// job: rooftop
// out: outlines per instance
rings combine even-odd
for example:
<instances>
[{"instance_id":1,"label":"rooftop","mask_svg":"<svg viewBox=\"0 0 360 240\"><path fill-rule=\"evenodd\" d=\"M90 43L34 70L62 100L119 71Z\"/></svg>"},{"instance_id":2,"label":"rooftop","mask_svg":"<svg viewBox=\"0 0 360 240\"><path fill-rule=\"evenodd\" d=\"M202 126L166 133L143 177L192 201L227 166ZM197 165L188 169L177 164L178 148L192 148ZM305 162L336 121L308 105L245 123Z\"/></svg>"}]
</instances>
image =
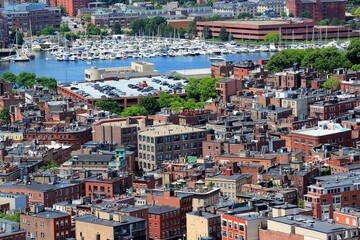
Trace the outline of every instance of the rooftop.
<instances>
[{"instance_id":1,"label":"rooftop","mask_svg":"<svg viewBox=\"0 0 360 240\"><path fill-rule=\"evenodd\" d=\"M76 221L86 222L89 223L106 226L111 227L115 227L123 225L127 225L132 224L137 222L141 222L146 221L143 219L130 216L126 216L126 221L120 222L103 219L100 219L93 215L88 214L76 218Z\"/></svg>"},{"instance_id":2,"label":"rooftop","mask_svg":"<svg viewBox=\"0 0 360 240\"><path fill-rule=\"evenodd\" d=\"M32 214L32 216L35 216L39 218L49 218L53 219L70 216L70 215L67 214L62 212L54 211L43 211L45 212L41 212L36 214Z\"/></svg>"},{"instance_id":3,"label":"rooftop","mask_svg":"<svg viewBox=\"0 0 360 240\"><path fill-rule=\"evenodd\" d=\"M181 208L169 206L163 205L154 205L149 207L149 214L161 214L173 211L179 210Z\"/></svg>"},{"instance_id":4,"label":"rooftop","mask_svg":"<svg viewBox=\"0 0 360 240\"><path fill-rule=\"evenodd\" d=\"M146 136L155 137L172 135L177 134L184 134L200 132L205 132L205 130L203 129L195 128L191 127L183 126L172 124L168 125L166 125L156 126L150 127L143 131L139 132L139 135Z\"/></svg>"}]
</instances>

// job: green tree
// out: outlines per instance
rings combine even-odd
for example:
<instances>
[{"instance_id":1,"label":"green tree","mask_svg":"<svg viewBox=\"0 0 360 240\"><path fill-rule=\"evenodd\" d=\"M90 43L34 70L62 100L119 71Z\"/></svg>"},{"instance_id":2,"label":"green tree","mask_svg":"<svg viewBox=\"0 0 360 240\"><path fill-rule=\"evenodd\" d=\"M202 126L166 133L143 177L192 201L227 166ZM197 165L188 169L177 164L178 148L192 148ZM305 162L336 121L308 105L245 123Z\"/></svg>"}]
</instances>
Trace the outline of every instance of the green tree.
<instances>
[{"instance_id":1,"label":"green tree","mask_svg":"<svg viewBox=\"0 0 360 240\"><path fill-rule=\"evenodd\" d=\"M114 23L111 29L112 30L112 34L116 35L117 34L121 34L122 30L121 29L121 25L119 23L115 23L115 25Z\"/></svg>"},{"instance_id":2,"label":"green tree","mask_svg":"<svg viewBox=\"0 0 360 240\"><path fill-rule=\"evenodd\" d=\"M88 24L86 29L86 33L89 35L100 35L101 31L102 30L98 27L92 24Z\"/></svg>"},{"instance_id":3,"label":"green tree","mask_svg":"<svg viewBox=\"0 0 360 240\"><path fill-rule=\"evenodd\" d=\"M347 49L346 54L346 58L353 64L360 64L360 40L359 38L355 38L353 39L352 39L350 44L348 48Z\"/></svg>"},{"instance_id":4,"label":"green tree","mask_svg":"<svg viewBox=\"0 0 360 240\"><path fill-rule=\"evenodd\" d=\"M247 13L243 12L245 13L241 13L238 15L238 19L254 18L253 17L253 15L252 15L248 13Z\"/></svg>"},{"instance_id":5,"label":"green tree","mask_svg":"<svg viewBox=\"0 0 360 240\"><path fill-rule=\"evenodd\" d=\"M304 207L304 200L301 198L299 198L298 201L298 208L299 208L303 209Z\"/></svg>"},{"instance_id":6,"label":"green tree","mask_svg":"<svg viewBox=\"0 0 360 240\"><path fill-rule=\"evenodd\" d=\"M121 109L117 103L116 101L109 99L105 99L107 100L101 100L96 102L95 105L95 106L100 108L106 111L120 115L121 113Z\"/></svg>"},{"instance_id":7,"label":"green tree","mask_svg":"<svg viewBox=\"0 0 360 240\"><path fill-rule=\"evenodd\" d=\"M33 86L36 82L36 74L34 73L25 72L21 72L17 77L16 82L17 83L19 87L24 87L29 88Z\"/></svg>"},{"instance_id":8,"label":"green tree","mask_svg":"<svg viewBox=\"0 0 360 240\"><path fill-rule=\"evenodd\" d=\"M324 19L320 21L319 24L320 25L325 26L330 24L330 20L328 19Z\"/></svg>"},{"instance_id":9,"label":"green tree","mask_svg":"<svg viewBox=\"0 0 360 240\"><path fill-rule=\"evenodd\" d=\"M15 42L17 45L22 45L24 41L23 38L23 34L20 32L16 32L15 37L16 37Z\"/></svg>"},{"instance_id":10,"label":"green tree","mask_svg":"<svg viewBox=\"0 0 360 240\"><path fill-rule=\"evenodd\" d=\"M281 37L281 34L280 34L276 32L273 32L266 34L264 38L264 42L269 43L278 43Z\"/></svg>"},{"instance_id":11,"label":"green tree","mask_svg":"<svg viewBox=\"0 0 360 240\"><path fill-rule=\"evenodd\" d=\"M43 29L36 32L37 35L53 35L55 33L56 29L52 26L48 26L44 28Z\"/></svg>"},{"instance_id":12,"label":"green tree","mask_svg":"<svg viewBox=\"0 0 360 240\"><path fill-rule=\"evenodd\" d=\"M60 28L59 29L60 32L70 32L71 30L67 24L61 24Z\"/></svg>"},{"instance_id":13,"label":"green tree","mask_svg":"<svg viewBox=\"0 0 360 240\"><path fill-rule=\"evenodd\" d=\"M204 78L200 79L189 79L189 83L187 84L186 89L188 99L193 99L197 102L203 102L216 97L216 85L217 79L206 77Z\"/></svg>"},{"instance_id":14,"label":"green tree","mask_svg":"<svg viewBox=\"0 0 360 240\"><path fill-rule=\"evenodd\" d=\"M312 13L308 11L305 11L301 13L300 17L305 18L312 19Z\"/></svg>"},{"instance_id":15,"label":"green tree","mask_svg":"<svg viewBox=\"0 0 360 240\"><path fill-rule=\"evenodd\" d=\"M128 107L124 109L124 110L121 114L121 116L127 117L128 116L145 116L149 115L146 109L142 106L130 106L132 107Z\"/></svg>"},{"instance_id":16,"label":"green tree","mask_svg":"<svg viewBox=\"0 0 360 240\"><path fill-rule=\"evenodd\" d=\"M17 76L11 72L4 72L1 77L2 79L8 82L15 83L13 82L17 82L16 81Z\"/></svg>"},{"instance_id":17,"label":"green tree","mask_svg":"<svg viewBox=\"0 0 360 240\"><path fill-rule=\"evenodd\" d=\"M44 165L39 168L41 170L48 170L53 168L57 168L59 165L56 161L52 160L48 161L44 164Z\"/></svg>"},{"instance_id":18,"label":"green tree","mask_svg":"<svg viewBox=\"0 0 360 240\"><path fill-rule=\"evenodd\" d=\"M62 16L66 16L67 15L67 11L65 6L60 6L60 12Z\"/></svg>"},{"instance_id":19,"label":"green tree","mask_svg":"<svg viewBox=\"0 0 360 240\"><path fill-rule=\"evenodd\" d=\"M335 69L341 67L351 68L351 61L347 60L345 52L342 52L338 50L338 49L334 47L330 47L330 48L319 49L307 50L307 54L304 57L302 61L302 65L306 67L314 66L317 70L324 72L331 72Z\"/></svg>"},{"instance_id":20,"label":"green tree","mask_svg":"<svg viewBox=\"0 0 360 240\"><path fill-rule=\"evenodd\" d=\"M203 28L202 33L204 38L207 39L211 38L212 37L212 33L209 28L209 26L205 25Z\"/></svg>"},{"instance_id":21,"label":"green tree","mask_svg":"<svg viewBox=\"0 0 360 240\"><path fill-rule=\"evenodd\" d=\"M91 21L91 15L89 14L82 13L84 14L80 14L79 17L82 21L89 22Z\"/></svg>"},{"instance_id":22,"label":"green tree","mask_svg":"<svg viewBox=\"0 0 360 240\"><path fill-rule=\"evenodd\" d=\"M283 71L283 69L291 67L296 63L300 63L307 53L307 51L306 50L298 49L287 49L271 56L271 57L266 65L266 68L271 72L278 72Z\"/></svg>"},{"instance_id":23,"label":"green tree","mask_svg":"<svg viewBox=\"0 0 360 240\"><path fill-rule=\"evenodd\" d=\"M337 18L333 18L330 23L330 25L334 26L338 26L341 25L342 22Z\"/></svg>"},{"instance_id":24,"label":"green tree","mask_svg":"<svg viewBox=\"0 0 360 240\"><path fill-rule=\"evenodd\" d=\"M197 36L197 27L196 29L197 24L197 20L194 18L190 23L188 29L188 34L190 37Z\"/></svg>"},{"instance_id":25,"label":"green tree","mask_svg":"<svg viewBox=\"0 0 360 240\"><path fill-rule=\"evenodd\" d=\"M5 214L2 212L0 212L0 218L1 218L11 221L15 222L20 223L20 211L16 211L15 213L11 214Z\"/></svg>"},{"instance_id":26,"label":"green tree","mask_svg":"<svg viewBox=\"0 0 360 240\"><path fill-rule=\"evenodd\" d=\"M353 66L352 64L351 70L354 71L358 71L356 72L360 71L360 64L354 64Z\"/></svg>"},{"instance_id":27,"label":"green tree","mask_svg":"<svg viewBox=\"0 0 360 240\"><path fill-rule=\"evenodd\" d=\"M11 121L10 116L10 112L8 108L3 108L5 109L0 110L0 119L3 124L8 125L9 125Z\"/></svg>"},{"instance_id":28,"label":"green tree","mask_svg":"<svg viewBox=\"0 0 360 240\"><path fill-rule=\"evenodd\" d=\"M57 83L56 79L47 77L37 77L35 80L36 83L41 85L45 87L47 87L51 90L55 92L57 91Z\"/></svg>"},{"instance_id":29,"label":"green tree","mask_svg":"<svg viewBox=\"0 0 360 240\"><path fill-rule=\"evenodd\" d=\"M288 17L294 17L294 14L293 13L289 13Z\"/></svg>"},{"instance_id":30,"label":"green tree","mask_svg":"<svg viewBox=\"0 0 360 240\"><path fill-rule=\"evenodd\" d=\"M219 39L223 41L227 41L228 39L228 34L226 30L226 27L224 26L222 26L219 33Z\"/></svg>"},{"instance_id":31,"label":"green tree","mask_svg":"<svg viewBox=\"0 0 360 240\"><path fill-rule=\"evenodd\" d=\"M323 88L328 90L335 91L336 91L340 89L340 81L334 77L330 77L324 82L323 87Z\"/></svg>"},{"instance_id":32,"label":"green tree","mask_svg":"<svg viewBox=\"0 0 360 240\"><path fill-rule=\"evenodd\" d=\"M160 110L160 106L157 100L151 97L145 97L140 99L140 107L144 107L148 113L149 115L153 115Z\"/></svg>"}]
</instances>

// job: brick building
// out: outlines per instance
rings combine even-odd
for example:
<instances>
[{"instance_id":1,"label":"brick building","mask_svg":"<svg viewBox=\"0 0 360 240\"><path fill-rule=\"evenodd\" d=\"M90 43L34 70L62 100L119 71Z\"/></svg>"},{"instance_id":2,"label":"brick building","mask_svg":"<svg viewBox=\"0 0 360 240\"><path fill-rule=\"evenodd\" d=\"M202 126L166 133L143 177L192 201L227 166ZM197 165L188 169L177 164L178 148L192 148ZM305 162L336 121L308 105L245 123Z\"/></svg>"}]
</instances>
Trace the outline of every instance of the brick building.
<instances>
[{"instance_id":1,"label":"brick building","mask_svg":"<svg viewBox=\"0 0 360 240\"><path fill-rule=\"evenodd\" d=\"M8 22L5 17L0 14L0 47L5 49L9 42L9 31Z\"/></svg>"},{"instance_id":2,"label":"brick building","mask_svg":"<svg viewBox=\"0 0 360 240\"><path fill-rule=\"evenodd\" d=\"M20 214L20 228L26 231L28 239L41 239L56 240L65 239L73 237L71 229L71 216L65 213L52 211L45 211L41 212L36 212L28 214Z\"/></svg>"},{"instance_id":3,"label":"brick building","mask_svg":"<svg viewBox=\"0 0 360 240\"><path fill-rule=\"evenodd\" d=\"M182 237L181 228L180 217L181 215L179 207L175 207L163 205L161 206L150 206L149 209L148 219L149 231L149 240L162 239L177 239Z\"/></svg>"},{"instance_id":4,"label":"brick building","mask_svg":"<svg viewBox=\"0 0 360 240\"><path fill-rule=\"evenodd\" d=\"M114 174L106 173L98 177L89 178L85 179L84 183L85 187L85 196L91 196L92 199L101 198L107 198L112 197L116 195L120 195L126 192L126 190L132 187L132 175L117 176Z\"/></svg>"},{"instance_id":5,"label":"brick building","mask_svg":"<svg viewBox=\"0 0 360 240\"><path fill-rule=\"evenodd\" d=\"M197 128L175 125L163 125L161 126L155 126L146 129L138 133L138 161L139 167L145 171L149 171L157 168L158 164L165 160L172 160L177 159L182 156L200 156L202 153L202 141L206 138L207 130Z\"/></svg>"},{"instance_id":6,"label":"brick building","mask_svg":"<svg viewBox=\"0 0 360 240\"><path fill-rule=\"evenodd\" d=\"M135 178L133 180L133 187L137 193L141 193L139 192L144 191L147 189L154 189L158 186L161 186L162 184L162 178L160 177L156 177L153 175L144 175L143 177Z\"/></svg>"},{"instance_id":7,"label":"brick building","mask_svg":"<svg viewBox=\"0 0 360 240\"><path fill-rule=\"evenodd\" d=\"M49 26L56 28L60 27L61 21L61 16L60 9L55 7L46 7L45 4L39 3L32 3L32 4L8 5L4 8L8 13L8 17L11 18L11 27L12 31L17 31L26 32L31 31L35 32Z\"/></svg>"},{"instance_id":8,"label":"brick building","mask_svg":"<svg viewBox=\"0 0 360 240\"><path fill-rule=\"evenodd\" d=\"M340 102L337 98L333 98L326 102L318 102L312 105L310 105L310 117L315 117L320 119L321 120L327 120L348 112L348 110L353 110L356 105L357 100L355 99L349 99L341 101Z\"/></svg>"},{"instance_id":9,"label":"brick building","mask_svg":"<svg viewBox=\"0 0 360 240\"><path fill-rule=\"evenodd\" d=\"M313 21L318 22L324 19L330 19L330 20L334 19L345 20L345 0L333 0L329 1L321 0L314 0L310 1L300 0L287 0L286 5L289 13L292 13L296 17L301 17L301 13L307 12L311 13Z\"/></svg>"},{"instance_id":10,"label":"brick building","mask_svg":"<svg viewBox=\"0 0 360 240\"><path fill-rule=\"evenodd\" d=\"M221 219L221 215L220 214L216 214L215 208L211 208L210 212L203 211L203 209L196 211L188 213L187 214L187 233L186 235L187 239L200 239L203 237L211 237L214 239L220 239L221 237L220 226Z\"/></svg>"},{"instance_id":11,"label":"brick building","mask_svg":"<svg viewBox=\"0 0 360 240\"><path fill-rule=\"evenodd\" d=\"M229 77L233 75L233 70L234 66L233 62L227 61L219 63L212 63L211 66L211 76L214 78L218 78Z\"/></svg>"},{"instance_id":12,"label":"brick building","mask_svg":"<svg viewBox=\"0 0 360 240\"><path fill-rule=\"evenodd\" d=\"M151 193L146 196L146 200L148 204L153 205L159 205L172 206L178 208L180 208L180 226L181 234L186 234L186 213L191 212L192 210L192 201L193 195L189 193L174 192L173 190L157 191L153 190ZM149 212L150 214L150 209Z\"/></svg>"},{"instance_id":13,"label":"brick building","mask_svg":"<svg viewBox=\"0 0 360 240\"><path fill-rule=\"evenodd\" d=\"M324 220L333 218L334 211L339 208L348 207L356 208L360 206L360 202L359 191L357 183L357 178L359 178L359 172L345 173L347 172L334 175L324 176L316 178L317 183L309 186L308 189L308 193L304 197L304 205L305 209L312 210L314 217Z\"/></svg>"},{"instance_id":14,"label":"brick building","mask_svg":"<svg viewBox=\"0 0 360 240\"><path fill-rule=\"evenodd\" d=\"M218 81L216 84L216 91L218 99L223 101L225 103L230 102L230 96L235 95L242 90L243 86L242 85L242 81L233 79L232 78L228 78Z\"/></svg>"},{"instance_id":15,"label":"brick building","mask_svg":"<svg viewBox=\"0 0 360 240\"><path fill-rule=\"evenodd\" d=\"M62 7L60 6L65 7L67 14L73 17L77 15L78 9L83 8L87 8L90 1L91 0L50 0L49 5L51 6Z\"/></svg>"}]
</instances>

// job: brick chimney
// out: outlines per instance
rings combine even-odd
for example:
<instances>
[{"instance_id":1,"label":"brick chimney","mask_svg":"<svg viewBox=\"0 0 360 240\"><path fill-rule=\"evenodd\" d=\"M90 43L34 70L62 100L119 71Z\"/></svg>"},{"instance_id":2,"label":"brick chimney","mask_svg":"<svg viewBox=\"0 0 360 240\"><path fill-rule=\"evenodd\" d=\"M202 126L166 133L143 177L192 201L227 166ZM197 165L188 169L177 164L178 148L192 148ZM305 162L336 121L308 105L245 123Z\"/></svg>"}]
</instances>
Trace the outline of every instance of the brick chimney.
<instances>
[{"instance_id":1,"label":"brick chimney","mask_svg":"<svg viewBox=\"0 0 360 240\"><path fill-rule=\"evenodd\" d=\"M231 176L232 174L232 170L230 169L226 169L225 172L226 177L227 176Z\"/></svg>"}]
</instances>

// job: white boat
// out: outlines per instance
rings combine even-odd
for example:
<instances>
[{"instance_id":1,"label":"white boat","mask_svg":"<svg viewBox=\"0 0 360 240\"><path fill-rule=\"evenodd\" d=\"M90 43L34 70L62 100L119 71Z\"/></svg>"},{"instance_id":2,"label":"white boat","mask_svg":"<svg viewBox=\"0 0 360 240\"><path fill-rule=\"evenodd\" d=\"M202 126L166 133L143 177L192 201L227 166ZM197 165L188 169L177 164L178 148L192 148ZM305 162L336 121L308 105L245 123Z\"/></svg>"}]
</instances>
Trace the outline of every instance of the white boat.
<instances>
[{"instance_id":1,"label":"white boat","mask_svg":"<svg viewBox=\"0 0 360 240\"><path fill-rule=\"evenodd\" d=\"M42 49L43 48L39 45L41 44L35 43L33 43L31 47L32 50L35 51L41 51Z\"/></svg>"},{"instance_id":2,"label":"white boat","mask_svg":"<svg viewBox=\"0 0 360 240\"><path fill-rule=\"evenodd\" d=\"M221 55L215 55L217 56L209 57L209 61L212 63L217 63L226 61L226 59Z\"/></svg>"}]
</instances>

